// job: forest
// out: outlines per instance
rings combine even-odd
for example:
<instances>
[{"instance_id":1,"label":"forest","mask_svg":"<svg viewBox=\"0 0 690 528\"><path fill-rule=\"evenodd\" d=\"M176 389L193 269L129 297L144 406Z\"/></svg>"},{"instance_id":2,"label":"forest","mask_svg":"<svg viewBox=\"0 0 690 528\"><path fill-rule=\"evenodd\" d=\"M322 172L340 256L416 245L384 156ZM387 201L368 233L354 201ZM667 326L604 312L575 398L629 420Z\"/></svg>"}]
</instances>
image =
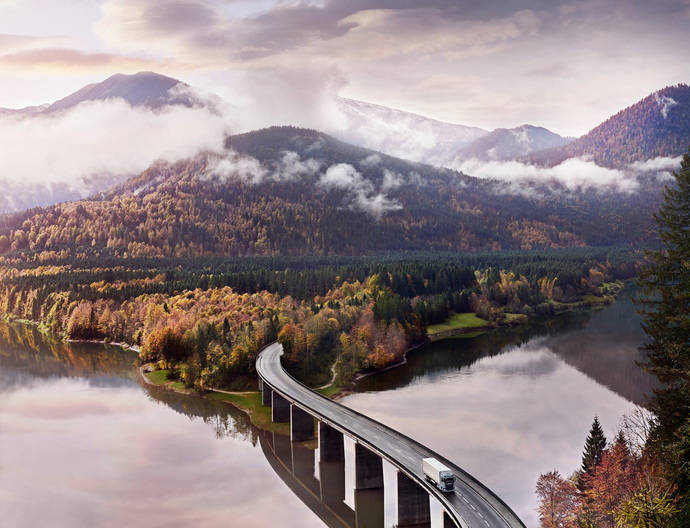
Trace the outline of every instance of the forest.
<instances>
[{"instance_id":1,"label":"forest","mask_svg":"<svg viewBox=\"0 0 690 528\"><path fill-rule=\"evenodd\" d=\"M4 263L0 267L0 312L4 317L38 322L42 328L70 339L103 340L139 347L143 360L152 361L180 376L189 387L242 387L252 384L255 354L266 344L277 339L284 345L288 367L305 380L317 382L327 379L333 364L340 384L346 384L361 370L381 368L401 360L408 347L424 341L426 326L444 321L452 313L473 313L493 324L501 324L508 314L524 314L529 317L548 314L590 296L601 299L616 292L611 282L634 277L639 254L622 247L481 253L421 253L363 257L271 257L237 258L207 257L168 259L98 259L73 263L60 257L44 263Z\"/></svg>"},{"instance_id":2,"label":"forest","mask_svg":"<svg viewBox=\"0 0 690 528\"><path fill-rule=\"evenodd\" d=\"M0 217L0 254L11 259L44 262L60 258L87 259L95 257L139 257L322 255L360 255L414 251L476 251L553 248L626 244L640 246L658 241L650 215L662 199L657 187L624 194L589 188L572 193L555 182L506 192L498 183L387 156L336 141L323 133L289 127L275 127L230 138L228 158L218 159L204 155L174 164L158 163L115 189L86 200L65 203Z\"/></svg>"},{"instance_id":3,"label":"forest","mask_svg":"<svg viewBox=\"0 0 690 528\"><path fill-rule=\"evenodd\" d=\"M690 106L690 87L686 84L679 84L674 86L670 86L646 97L637 103L620 111L583 136L564 146L541 151L528 156L528 161L550 166L556 165L569 158L575 157L590 156L597 164L609 167L621 168L640 160L649 160L659 157L673 157L680 156L685 152L690 141L690 116L687 110ZM661 102L665 97L675 102L671 110L666 113L661 112Z\"/></svg>"}]
</instances>

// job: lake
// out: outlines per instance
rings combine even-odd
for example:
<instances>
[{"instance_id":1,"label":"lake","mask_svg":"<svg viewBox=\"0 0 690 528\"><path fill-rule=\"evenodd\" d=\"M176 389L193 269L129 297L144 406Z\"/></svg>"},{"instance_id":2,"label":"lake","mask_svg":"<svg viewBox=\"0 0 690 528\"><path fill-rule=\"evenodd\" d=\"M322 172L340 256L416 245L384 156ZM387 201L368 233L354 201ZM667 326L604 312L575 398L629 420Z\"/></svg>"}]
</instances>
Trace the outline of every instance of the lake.
<instances>
[{"instance_id":1,"label":"lake","mask_svg":"<svg viewBox=\"0 0 690 528\"><path fill-rule=\"evenodd\" d=\"M539 474L555 469L568 476L580 465L583 444L594 417L598 415L609 439L615 434L623 414L644 401L654 386L654 379L634 363L644 358L638 348L645 339L632 301L633 289L622 292L616 303L601 310L568 313L540 321L523 328L496 331L473 338L457 338L435 343L408 355L407 365L366 379L358 384L356 393L343 399L343 403L416 439L457 463L487 485L510 505L529 527L538 527L534 489Z\"/></svg>"},{"instance_id":2,"label":"lake","mask_svg":"<svg viewBox=\"0 0 690 528\"><path fill-rule=\"evenodd\" d=\"M0 513L6 526L202 526L390 526L395 521L391 492L353 492L350 445L343 466L319 464L314 442L296 445L281 435L260 431L251 425L246 415L225 404L142 386L134 365L136 355L114 347L60 342L25 326L0 324ZM654 383L635 363L643 336L628 290L615 304L600 311L564 314L523 327L436 343L410 354L406 366L361 380L355 393L344 398L342 402L410 435L455 461L495 490L531 527L536 526L534 488L538 474L555 468L567 475L579 465L583 441L596 413L611 438L623 413L642 402ZM386 483L394 478L393 468L385 467Z\"/></svg>"}]
</instances>

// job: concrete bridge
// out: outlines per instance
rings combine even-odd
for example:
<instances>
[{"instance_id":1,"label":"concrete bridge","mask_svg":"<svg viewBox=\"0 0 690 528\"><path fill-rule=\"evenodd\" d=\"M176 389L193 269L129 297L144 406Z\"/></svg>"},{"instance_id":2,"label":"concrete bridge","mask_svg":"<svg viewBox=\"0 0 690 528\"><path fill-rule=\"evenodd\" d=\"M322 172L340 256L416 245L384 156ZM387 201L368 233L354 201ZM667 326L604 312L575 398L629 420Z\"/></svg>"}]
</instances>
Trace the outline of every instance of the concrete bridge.
<instances>
[{"instance_id":1,"label":"concrete bridge","mask_svg":"<svg viewBox=\"0 0 690 528\"><path fill-rule=\"evenodd\" d=\"M382 489L384 485L383 466L384 459L397 469L396 486L397 490L397 527L431 526L430 497L434 497L443 507L443 528L525 528L524 524L504 502L476 479L454 464L416 441L382 424L318 394L291 377L283 368L280 361L283 351L280 343L273 343L262 350L257 359L256 367L259 376L263 405L272 407L273 422L290 422L290 442L301 442L318 438L320 463L339 463L345 460L345 436L354 441L354 487L356 491ZM455 493L444 493L425 477L422 468L422 458L434 457L452 470L456 478Z\"/></svg>"}]
</instances>

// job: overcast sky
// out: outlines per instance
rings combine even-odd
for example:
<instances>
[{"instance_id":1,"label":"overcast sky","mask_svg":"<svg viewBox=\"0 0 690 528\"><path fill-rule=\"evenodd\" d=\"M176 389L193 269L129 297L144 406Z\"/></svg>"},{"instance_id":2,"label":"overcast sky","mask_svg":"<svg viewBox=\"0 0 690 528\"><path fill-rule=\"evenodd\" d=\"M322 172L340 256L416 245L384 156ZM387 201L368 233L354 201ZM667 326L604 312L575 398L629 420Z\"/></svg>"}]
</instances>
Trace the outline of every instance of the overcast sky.
<instances>
[{"instance_id":1,"label":"overcast sky","mask_svg":"<svg viewBox=\"0 0 690 528\"><path fill-rule=\"evenodd\" d=\"M237 105L260 92L272 110L281 105L297 113L314 97L337 94L431 116L438 119L486 128L511 127L526 123L541 125L565 135L581 135L610 115L666 85L690 81L690 0L633 1L629 0L559 2L555 0L516 1L384 0L315 0L309 1L235 0L0 0L0 106L16 107L53 101L90 82L97 82L116 72L156 71L222 95Z\"/></svg>"}]
</instances>

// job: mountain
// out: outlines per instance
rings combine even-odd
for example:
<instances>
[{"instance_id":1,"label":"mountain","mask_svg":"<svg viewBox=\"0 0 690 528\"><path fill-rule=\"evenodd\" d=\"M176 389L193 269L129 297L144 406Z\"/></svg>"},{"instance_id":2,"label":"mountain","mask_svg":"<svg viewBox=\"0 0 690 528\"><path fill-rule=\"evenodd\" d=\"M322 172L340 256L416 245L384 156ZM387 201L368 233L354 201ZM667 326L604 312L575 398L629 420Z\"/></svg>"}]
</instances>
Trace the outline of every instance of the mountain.
<instances>
[{"instance_id":1,"label":"mountain","mask_svg":"<svg viewBox=\"0 0 690 528\"><path fill-rule=\"evenodd\" d=\"M338 107L344 117L344 124L329 130L332 135L346 142L383 152L392 156L444 167L455 167L465 160L473 159L489 161L500 161L513 160L538 151L567 144L573 138L565 138L544 128L527 124L510 129L499 128L490 132L480 128L440 121L419 115L375 104L344 98L338 98Z\"/></svg>"},{"instance_id":2,"label":"mountain","mask_svg":"<svg viewBox=\"0 0 690 528\"><path fill-rule=\"evenodd\" d=\"M23 150L29 150L29 145L34 144L31 154L34 160L44 160L44 164L26 163L14 154L15 164L23 168L37 166L26 178L17 177L14 173L0 177L0 185L5 191L0 197L0 214L85 197L112 187L141 171L161 153L170 150L158 128L164 125L171 137L178 128L179 143L194 145L195 137L185 141L184 123L179 123L162 115L164 110L182 107L207 110L218 116L215 100L200 97L186 84L169 77L150 72L142 72L132 75L116 74L99 83L90 84L64 98L49 104L18 109L0 109L0 135L18 138ZM95 108L77 108L83 103L116 99L124 99L132 108L151 110L151 112L123 112L119 109ZM113 145L121 146L125 134L117 132L125 126L138 127L130 132L138 141L128 141L128 146L119 148L121 161L114 160ZM84 142L92 146L89 152L84 151ZM222 145L223 138L221 133L215 143ZM209 129L205 122L199 125ZM133 163L137 170L130 170Z\"/></svg>"},{"instance_id":3,"label":"mountain","mask_svg":"<svg viewBox=\"0 0 690 528\"><path fill-rule=\"evenodd\" d=\"M60 252L67 255L181 256L185 255L366 254L398 251L506 249L642 243L655 238L650 212L659 204L654 196L635 193L621 201L620 195L595 191L572 194L560 189L525 189L524 193L508 194L497 182L476 179L458 172L404 160L342 142L317 131L286 127L275 127L230 137L225 156L202 155L176 164L159 163L96 199L75 201L0 218L0 253L29 253L39 258Z\"/></svg>"},{"instance_id":4,"label":"mountain","mask_svg":"<svg viewBox=\"0 0 690 528\"><path fill-rule=\"evenodd\" d=\"M562 146L572 141L572 138L566 138L552 132L545 128L527 124L511 129L499 128L477 139L460 150L458 159L475 159L487 161L504 161L513 160L537 151Z\"/></svg>"},{"instance_id":5,"label":"mountain","mask_svg":"<svg viewBox=\"0 0 690 528\"><path fill-rule=\"evenodd\" d=\"M690 144L690 86L682 83L658 91L614 115L585 135L566 145L536 153L525 159L530 162L546 166L554 166L569 158L586 156L590 157L599 165L615 168L622 168L632 163L663 157L675 158L683 154Z\"/></svg>"},{"instance_id":6,"label":"mountain","mask_svg":"<svg viewBox=\"0 0 690 528\"><path fill-rule=\"evenodd\" d=\"M167 105L182 105L190 107L205 104L189 91L190 86L175 79L151 72L140 72L135 74L115 74L101 82L87 85L75 92L51 104L27 107L22 109L0 109L0 113L8 114L34 116L40 114L47 114L66 110L86 101L94 101L121 98L132 106L141 106L153 109L160 108Z\"/></svg>"},{"instance_id":7,"label":"mountain","mask_svg":"<svg viewBox=\"0 0 690 528\"><path fill-rule=\"evenodd\" d=\"M345 119L345 124L329 130L331 134L343 141L405 159L443 166L456 156L457 152L479 138L488 134L485 129L440 121L412 113L370 103L344 98L338 98L338 107Z\"/></svg>"}]
</instances>

